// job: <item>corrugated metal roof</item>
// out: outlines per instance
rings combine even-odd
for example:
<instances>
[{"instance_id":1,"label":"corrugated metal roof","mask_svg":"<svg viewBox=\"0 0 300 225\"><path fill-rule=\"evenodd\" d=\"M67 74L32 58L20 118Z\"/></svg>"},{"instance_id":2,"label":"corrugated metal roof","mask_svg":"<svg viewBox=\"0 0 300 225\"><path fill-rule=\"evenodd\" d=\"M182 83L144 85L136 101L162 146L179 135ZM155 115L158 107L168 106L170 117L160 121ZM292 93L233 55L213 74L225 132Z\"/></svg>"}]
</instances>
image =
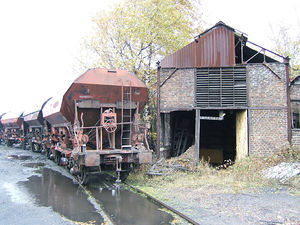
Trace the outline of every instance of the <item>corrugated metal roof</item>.
<instances>
[{"instance_id":1,"label":"corrugated metal roof","mask_svg":"<svg viewBox=\"0 0 300 225\"><path fill-rule=\"evenodd\" d=\"M179 50L169 56L165 57L161 62L161 68L183 68L206 67L216 67L231 66L235 66L235 52L234 33L234 29L220 22L197 37L194 42L193 42Z\"/></svg>"}]
</instances>

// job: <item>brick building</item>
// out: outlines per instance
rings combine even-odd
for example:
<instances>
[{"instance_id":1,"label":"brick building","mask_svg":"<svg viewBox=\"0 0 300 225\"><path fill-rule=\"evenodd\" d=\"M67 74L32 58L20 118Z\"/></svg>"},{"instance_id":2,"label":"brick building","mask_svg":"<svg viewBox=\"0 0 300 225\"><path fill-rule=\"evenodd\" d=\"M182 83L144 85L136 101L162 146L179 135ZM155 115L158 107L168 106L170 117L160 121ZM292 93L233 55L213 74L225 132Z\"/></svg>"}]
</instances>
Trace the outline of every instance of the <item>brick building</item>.
<instances>
[{"instance_id":1,"label":"brick building","mask_svg":"<svg viewBox=\"0 0 300 225\"><path fill-rule=\"evenodd\" d=\"M181 154L192 145L195 144L195 157L198 161L200 157L209 158L212 163L219 163L227 159L233 160L242 158L248 155L265 156L279 150L290 141L290 115L288 59L250 42L244 34L220 22L195 38L195 41L162 60L158 72L158 135L161 141L158 143L159 153L169 156L177 156Z\"/></svg>"}]
</instances>

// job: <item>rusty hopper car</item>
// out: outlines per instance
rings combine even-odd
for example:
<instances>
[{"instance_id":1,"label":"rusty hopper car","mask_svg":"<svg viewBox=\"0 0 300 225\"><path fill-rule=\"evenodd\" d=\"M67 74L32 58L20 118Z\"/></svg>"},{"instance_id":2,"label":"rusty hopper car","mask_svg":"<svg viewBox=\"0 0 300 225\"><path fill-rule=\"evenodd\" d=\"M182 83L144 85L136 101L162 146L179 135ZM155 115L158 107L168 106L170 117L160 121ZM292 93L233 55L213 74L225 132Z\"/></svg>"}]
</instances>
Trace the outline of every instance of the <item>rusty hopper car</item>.
<instances>
[{"instance_id":1,"label":"rusty hopper car","mask_svg":"<svg viewBox=\"0 0 300 225\"><path fill-rule=\"evenodd\" d=\"M25 141L24 139L24 144L23 148L25 149L25 146L27 142L29 144L32 151L38 151L40 150L40 146L42 141L42 136L41 138L42 132L42 124L43 126L42 117L40 111L35 111L24 116L24 134Z\"/></svg>"},{"instance_id":2,"label":"rusty hopper car","mask_svg":"<svg viewBox=\"0 0 300 225\"><path fill-rule=\"evenodd\" d=\"M4 131L2 123L2 117L6 114L5 113L1 114L0 115L0 145L4 139Z\"/></svg>"},{"instance_id":3,"label":"rusty hopper car","mask_svg":"<svg viewBox=\"0 0 300 225\"><path fill-rule=\"evenodd\" d=\"M44 126L44 130L43 134L44 136L42 146L45 151L48 158L55 159L59 164L58 156L59 158L60 154L56 154L55 149L57 144L63 144L62 138L67 134L70 136L70 132L71 124L65 117L61 112L62 97L55 97L48 100L42 110ZM68 146L69 151L72 150L72 146ZM72 151L66 156L69 157ZM64 147L67 148L67 146Z\"/></svg>"},{"instance_id":4,"label":"rusty hopper car","mask_svg":"<svg viewBox=\"0 0 300 225\"><path fill-rule=\"evenodd\" d=\"M7 146L11 147L15 144L20 144L23 140L22 141L23 133L23 119L22 117L23 113L11 114L13 113L7 113L1 117L1 123L3 127L4 132L3 136Z\"/></svg>"},{"instance_id":5,"label":"rusty hopper car","mask_svg":"<svg viewBox=\"0 0 300 225\"><path fill-rule=\"evenodd\" d=\"M28 113L24 113L23 120L24 120L23 124L24 130L24 138L23 147L25 150L25 145L30 145L31 150L34 151L41 151L42 149L42 143L44 135L44 124L42 111L45 105L50 99L48 99L43 103L41 108L39 110L32 112Z\"/></svg>"},{"instance_id":6,"label":"rusty hopper car","mask_svg":"<svg viewBox=\"0 0 300 225\"><path fill-rule=\"evenodd\" d=\"M92 69L88 71L75 80L64 95L61 104L54 102L52 106L56 105L57 112L51 114L56 123L52 123L52 131L55 126L61 129L52 132L58 133L58 139L54 151L52 151L53 156L59 164L69 167L72 174L77 175L79 179L82 183L86 183L90 174L98 173L104 170L115 170L121 179L126 177L128 173L136 164L149 163L152 161L152 154L150 150L146 139L147 129L140 124L139 114L143 109L148 99L148 92L146 86L133 74L123 70ZM50 125L49 118L50 114L44 117Z\"/></svg>"}]
</instances>

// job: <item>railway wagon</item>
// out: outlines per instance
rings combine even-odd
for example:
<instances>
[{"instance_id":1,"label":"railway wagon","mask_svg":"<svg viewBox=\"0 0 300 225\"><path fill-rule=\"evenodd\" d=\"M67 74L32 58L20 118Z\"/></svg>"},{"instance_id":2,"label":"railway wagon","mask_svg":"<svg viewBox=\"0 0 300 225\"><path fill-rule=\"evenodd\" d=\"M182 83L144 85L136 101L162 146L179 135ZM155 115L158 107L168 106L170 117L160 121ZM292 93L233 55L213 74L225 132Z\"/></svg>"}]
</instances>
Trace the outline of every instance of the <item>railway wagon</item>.
<instances>
[{"instance_id":1,"label":"railway wagon","mask_svg":"<svg viewBox=\"0 0 300 225\"><path fill-rule=\"evenodd\" d=\"M53 100L48 102L43 109L43 114L47 125L47 129L51 134L52 147L47 149L49 157L54 159L59 164L68 167L71 173L77 176L82 184L87 183L89 175L94 174L107 170L113 170L117 172L118 180L126 178L130 170L139 164L152 162L152 153L149 149L147 141L147 130L145 126L141 124L140 117L140 113L148 100L148 91L143 82L138 79L135 75L125 70L110 70L97 68L89 70L74 81L66 92L61 100Z\"/></svg>"},{"instance_id":2,"label":"railway wagon","mask_svg":"<svg viewBox=\"0 0 300 225\"><path fill-rule=\"evenodd\" d=\"M69 157L73 148L72 141L71 141L74 134L71 132L72 128L72 123L68 121L65 117L61 112L62 96L60 97L53 97L47 102L42 110L44 127L44 133L43 131L44 138L42 144L43 148L46 152L47 157L53 159L60 165L60 158L61 154L56 153L56 149L59 149L58 146L62 146L62 149L69 151L67 157ZM68 144L66 144L67 142L68 140Z\"/></svg>"},{"instance_id":3,"label":"railway wagon","mask_svg":"<svg viewBox=\"0 0 300 225\"><path fill-rule=\"evenodd\" d=\"M15 144L20 144L24 141L23 124L23 112L21 113L16 113L18 114L11 113L7 113L1 116L1 123L3 131L2 137L6 143L7 147L11 147Z\"/></svg>"},{"instance_id":4,"label":"railway wagon","mask_svg":"<svg viewBox=\"0 0 300 225\"><path fill-rule=\"evenodd\" d=\"M47 134L45 134L44 124L44 120L42 112L43 109L46 104L51 98L48 98L42 105L40 109L33 112L28 113L24 113L23 120L23 127L24 137L23 148L25 149L27 145L29 145L32 151L37 152L41 151L43 149L42 147L43 143L43 139L47 137Z\"/></svg>"},{"instance_id":5,"label":"railway wagon","mask_svg":"<svg viewBox=\"0 0 300 225\"><path fill-rule=\"evenodd\" d=\"M0 113L0 145L4 140L4 131L2 123L2 118L5 114L6 113L2 113L1 115Z\"/></svg>"}]
</instances>

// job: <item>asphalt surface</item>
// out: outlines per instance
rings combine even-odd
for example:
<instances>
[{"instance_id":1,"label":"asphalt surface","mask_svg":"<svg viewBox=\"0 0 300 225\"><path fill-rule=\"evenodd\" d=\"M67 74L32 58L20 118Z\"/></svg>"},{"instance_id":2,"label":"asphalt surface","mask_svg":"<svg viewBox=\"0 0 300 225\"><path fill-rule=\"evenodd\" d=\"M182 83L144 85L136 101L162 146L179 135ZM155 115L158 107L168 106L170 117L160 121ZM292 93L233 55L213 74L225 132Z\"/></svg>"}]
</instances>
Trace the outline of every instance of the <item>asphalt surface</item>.
<instances>
[{"instance_id":1,"label":"asphalt surface","mask_svg":"<svg viewBox=\"0 0 300 225\"><path fill-rule=\"evenodd\" d=\"M123 225L162 225L172 224L173 216L167 212L161 209L161 207L144 197L126 189L121 185L117 185L114 179L104 174L92 178L93 182L84 187L79 185L77 181L70 175L66 169L47 159L45 155L27 150L12 148L0 145L0 224L10 225L35 224L51 225L80 224L106 225L110 224Z\"/></svg>"},{"instance_id":2,"label":"asphalt surface","mask_svg":"<svg viewBox=\"0 0 300 225\"><path fill-rule=\"evenodd\" d=\"M0 224L5 224L12 225L16 224L20 225L37 224L51 225L56 224L61 225L78 224L78 221L74 221L66 217L63 212L60 212L52 206L48 206L42 202L39 198L43 194L34 192L26 184L32 180L36 181L32 185L37 190L42 190L38 183L40 179L44 183L44 179L41 172L41 165L57 170L56 173L65 177L69 176L64 169L57 166L43 155L29 151L25 151L20 149L11 148L1 145L0 148ZM103 219L94 207L90 204L91 209L99 218L99 223L93 223L96 224L102 224ZM87 201L88 196L77 188L77 190L85 201ZM58 192L56 184L56 189L51 192ZM72 183L72 179L68 178L67 179ZM46 192L46 196L50 195Z\"/></svg>"}]
</instances>

